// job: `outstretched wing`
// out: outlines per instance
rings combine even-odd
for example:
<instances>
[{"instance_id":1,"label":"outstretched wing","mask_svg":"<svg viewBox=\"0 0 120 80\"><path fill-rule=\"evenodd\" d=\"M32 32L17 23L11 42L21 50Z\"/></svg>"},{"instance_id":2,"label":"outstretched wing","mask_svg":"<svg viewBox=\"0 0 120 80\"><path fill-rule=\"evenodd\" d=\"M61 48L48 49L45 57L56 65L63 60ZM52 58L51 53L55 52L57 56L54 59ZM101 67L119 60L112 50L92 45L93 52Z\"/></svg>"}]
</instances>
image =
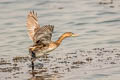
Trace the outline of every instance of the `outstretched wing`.
<instances>
[{"instance_id":1,"label":"outstretched wing","mask_svg":"<svg viewBox=\"0 0 120 80\"><path fill-rule=\"evenodd\" d=\"M34 42L39 45L44 44L45 45L49 44L51 40L52 34L54 27L53 25L46 25L42 27L37 30L34 36Z\"/></svg>"},{"instance_id":2,"label":"outstretched wing","mask_svg":"<svg viewBox=\"0 0 120 80\"><path fill-rule=\"evenodd\" d=\"M33 40L33 37L36 31L36 30L40 28L40 25L38 24L37 13L33 12L35 11L30 11L27 17L27 24L28 34L31 40Z\"/></svg>"}]
</instances>

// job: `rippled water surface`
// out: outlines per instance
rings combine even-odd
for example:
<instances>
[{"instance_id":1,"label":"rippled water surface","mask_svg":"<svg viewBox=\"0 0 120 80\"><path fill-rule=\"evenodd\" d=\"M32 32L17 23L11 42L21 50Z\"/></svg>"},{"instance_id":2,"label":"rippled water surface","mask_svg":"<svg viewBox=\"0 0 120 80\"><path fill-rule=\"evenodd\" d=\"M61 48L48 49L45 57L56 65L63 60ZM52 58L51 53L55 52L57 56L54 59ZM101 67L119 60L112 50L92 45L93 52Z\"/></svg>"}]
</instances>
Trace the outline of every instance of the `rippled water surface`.
<instances>
[{"instance_id":1,"label":"rippled water surface","mask_svg":"<svg viewBox=\"0 0 120 80\"><path fill-rule=\"evenodd\" d=\"M120 22L120 0L113 0L113 3L110 2L110 0L0 0L0 56L0 80L119 80L120 78ZM40 59L35 62L35 70L33 73L31 70L31 64L28 56L29 52L28 53L28 48L32 43L27 34L26 23L26 17L30 10L34 10L38 14L39 22L41 26L48 24L54 25L55 27L52 40L55 41L59 36L65 32L70 32L77 33L81 36L72 38L68 38L63 41L60 47L55 50L48 55L48 58L41 57Z\"/></svg>"}]
</instances>

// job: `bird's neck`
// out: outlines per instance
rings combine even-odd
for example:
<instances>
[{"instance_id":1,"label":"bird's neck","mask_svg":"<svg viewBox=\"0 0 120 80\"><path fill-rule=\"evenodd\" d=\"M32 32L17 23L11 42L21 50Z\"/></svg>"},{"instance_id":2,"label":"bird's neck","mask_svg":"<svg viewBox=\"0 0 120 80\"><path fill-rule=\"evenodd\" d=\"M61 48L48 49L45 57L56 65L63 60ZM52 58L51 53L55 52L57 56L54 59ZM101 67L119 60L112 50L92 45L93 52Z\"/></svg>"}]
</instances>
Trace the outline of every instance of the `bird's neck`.
<instances>
[{"instance_id":1,"label":"bird's neck","mask_svg":"<svg viewBox=\"0 0 120 80\"><path fill-rule=\"evenodd\" d=\"M68 36L65 36L64 34L60 36L56 42L57 45L59 46L61 44L62 40L63 40Z\"/></svg>"}]
</instances>

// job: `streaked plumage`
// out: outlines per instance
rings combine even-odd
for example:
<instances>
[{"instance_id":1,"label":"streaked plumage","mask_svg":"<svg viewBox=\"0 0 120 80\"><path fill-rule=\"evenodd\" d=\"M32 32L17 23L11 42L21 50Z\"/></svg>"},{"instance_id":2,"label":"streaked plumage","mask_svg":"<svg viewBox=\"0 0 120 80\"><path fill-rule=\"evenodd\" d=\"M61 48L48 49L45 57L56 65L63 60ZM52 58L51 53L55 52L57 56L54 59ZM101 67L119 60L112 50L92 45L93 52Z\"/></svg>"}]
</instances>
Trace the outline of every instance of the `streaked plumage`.
<instances>
[{"instance_id":1,"label":"streaked plumage","mask_svg":"<svg viewBox=\"0 0 120 80\"><path fill-rule=\"evenodd\" d=\"M39 44L43 43L41 44L49 44L51 40L52 34L54 27L55 26L50 25L46 25L42 27L38 29L37 29L34 35L33 40L35 43Z\"/></svg>"},{"instance_id":2,"label":"streaked plumage","mask_svg":"<svg viewBox=\"0 0 120 80\"><path fill-rule=\"evenodd\" d=\"M57 48L60 44L64 38L72 36L78 36L78 35L71 32L68 32L64 33L61 37L60 36L58 40L54 42L55 41L51 41L52 34L54 29L54 26L52 25L46 25L42 27L40 27L39 23L38 25L37 13L36 13L33 11L29 12L29 13L27 17L27 25L28 33L30 38L33 42L34 43L31 47L30 45L29 51L31 55L32 59L34 59L42 54L48 53L49 52Z\"/></svg>"},{"instance_id":3,"label":"streaked plumage","mask_svg":"<svg viewBox=\"0 0 120 80\"><path fill-rule=\"evenodd\" d=\"M34 11L32 12L30 12L27 17L27 28L29 33L28 33L31 40L33 40L33 37L37 29L41 27L40 26L38 23L37 14L34 13Z\"/></svg>"}]
</instances>

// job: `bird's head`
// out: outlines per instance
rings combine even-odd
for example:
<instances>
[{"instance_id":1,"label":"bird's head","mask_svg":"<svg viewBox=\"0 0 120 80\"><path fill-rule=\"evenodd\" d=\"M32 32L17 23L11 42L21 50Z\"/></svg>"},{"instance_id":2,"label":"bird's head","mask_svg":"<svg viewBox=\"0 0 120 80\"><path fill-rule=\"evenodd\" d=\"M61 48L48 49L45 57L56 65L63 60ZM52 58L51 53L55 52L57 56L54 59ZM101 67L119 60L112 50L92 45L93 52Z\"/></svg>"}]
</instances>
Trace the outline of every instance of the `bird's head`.
<instances>
[{"instance_id":1,"label":"bird's head","mask_svg":"<svg viewBox=\"0 0 120 80\"><path fill-rule=\"evenodd\" d=\"M75 34L71 32L67 32L62 35L65 37L74 37L79 36L79 34Z\"/></svg>"},{"instance_id":2,"label":"bird's head","mask_svg":"<svg viewBox=\"0 0 120 80\"><path fill-rule=\"evenodd\" d=\"M60 36L59 38L56 42L57 45L59 46L63 39L68 38L66 37L71 37L80 36L77 34L75 34L71 32L64 32L66 33L62 34L61 38Z\"/></svg>"}]
</instances>

